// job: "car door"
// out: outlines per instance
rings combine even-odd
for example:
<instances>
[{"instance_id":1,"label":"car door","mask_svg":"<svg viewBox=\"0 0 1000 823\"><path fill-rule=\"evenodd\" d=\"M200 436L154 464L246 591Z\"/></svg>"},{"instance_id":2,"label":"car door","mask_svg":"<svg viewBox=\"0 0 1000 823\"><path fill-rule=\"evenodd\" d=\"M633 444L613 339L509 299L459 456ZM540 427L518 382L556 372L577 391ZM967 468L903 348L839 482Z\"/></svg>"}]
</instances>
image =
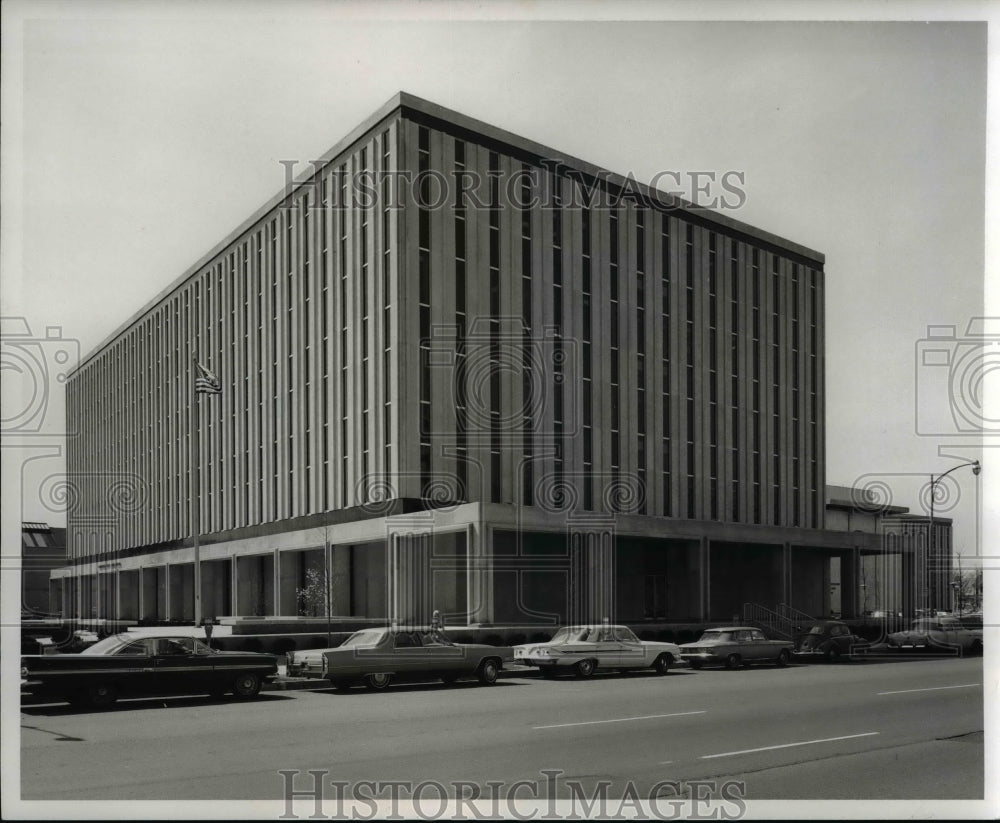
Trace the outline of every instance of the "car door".
<instances>
[{"instance_id":1,"label":"car door","mask_svg":"<svg viewBox=\"0 0 1000 823\"><path fill-rule=\"evenodd\" d=\"M610 626L602 626L592 631L588 637L589 656L597 660L598 666L606 668L614 668L620 665L622 661L622 644L615 638L614 629Z\"/></svg>"},{"instance_id":2,"label":"car door","mask_svg":"<svg viewBox=\"0 0 1000 823\"><path fill-rule=\"evenodd\" d=\"M939 621L940 629L944 637L944 641L949 647L958 648L963 645L963 640L958 622L953 619L943 618Z\"/></svg>"},{"instance_id":3,"label":"car door","mask_svg":"<svg viewBox=\"0 0 1000 823\"><path fill-rule=\"evenodd\" d=\"M169 638L156 638L155 654L153 658L154 680L150 689L155 693L169 694L197 692L207 689L212 675L212 661L205 656L196 655L194 638L186 637L173 637Z\"/></svg>"},{"instance_id":4,"label":"car door","mask_svg":"<svg viewBox=\"0 0 1000 823\"><path fill-rule=\"evenodd\" d=\"M392 659L380 668L372 668L367 670L371 672L384 671L400 674L411 674L418 673L426 669L426 665L419 633L412 631L398 631L392 637Z\"/></svg>"},{"instance_id":5,"label":"car door","mask_svg":"<svg viewBox=\"0 0 1000 823\"><path fill-rule=\"evenodd\" d=\"M626 627L614 627L614 637L617 647L618 665L622 668L641 668L651 665L652 661L647 659L647 650L631 630Z\"/></svg>"},{"instance_id":6,"label":"car door","mask_svg":"<svg viewBox=\"0 0 1000 823\"><path fill-rule=\"evenodd\" d=\"M927 645L936 650L941 650L950 646L950 644L947 630L940 620L925 620L927 641Z\"/></svg>"},{"instance_id":7,"label":"car door","mask_svg":"<svg viewBox=\"0 0 1000 823\"><path fill-rule=\"evenodd\" d=\"M466 655L463 648L452 643L436 631L418 632L420 644L421 670L430 673L459 672L469 670L474 666L474 662L466 659Z\"/></svg>"},{"instance_id":8,"label":"car door","mask_svg":"<svg viewBox=\"0 0 1000 823\"><path fill-rule=\"evenodd\" d=\"M737 639L741 649L740 654L745 661L758 661L765 658L769 651L768 641L760 630L741 630L738 634Z\"/></svg>"},{"instance_id":9,"label":"car door","mask_svg":"<svg viewBox=\"0 0 1000 823\"><path fill-rule=\"evenodd\" d=\"M138 639L115 652L113 669L117 672L117 681L122 691L129 694L147 694L155 681L155 676L153 660L154 641L147 639Z\"/></svg>"}]
</instances>

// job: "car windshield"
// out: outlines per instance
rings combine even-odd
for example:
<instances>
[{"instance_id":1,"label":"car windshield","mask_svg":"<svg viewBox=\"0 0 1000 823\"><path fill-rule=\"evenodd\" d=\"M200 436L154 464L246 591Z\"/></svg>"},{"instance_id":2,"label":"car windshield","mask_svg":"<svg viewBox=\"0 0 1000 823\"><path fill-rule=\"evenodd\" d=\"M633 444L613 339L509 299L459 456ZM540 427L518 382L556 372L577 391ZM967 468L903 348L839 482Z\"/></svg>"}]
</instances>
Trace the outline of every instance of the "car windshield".
<instances>
[{"instance_id":1,"label":"car windshield","mask_svg":"<svg viewBox=\"0 0 1000 823\"><path fill-rule=\"evenodd\" d=\"M809 629L808 634L817 635L821 635L825 633L825 627L821 625L814 625Z\"/></svg>"},{"instance_id":2,"label":"car windshield","mask_svg":"<svg viewBox=\"0 0 1000 823\"><path fill-rule=\"evenodd\" d=\"M358 631L349 637L341 644L341 648L345 648L352 647L356 648L363 647L372 647L378 645L385 634L385 630L375 630L367 629Z\"/></svg>"},{"instance_id":3,"label":"car windshield","mask_svg":"<svg viewBox=\"0 0 1000 823\"><path fill-rule=\"evenodd\" d=\"M576 626L574 627L563 627L558 630L550 642L566 642L583 640L589 631L588 627L582 627Z\"/></svg>"},{"instance_id":4,"label":"car windshield","mask_svg":"<svg viewBox=\"0 0 1000 823\"><path fill-rule=\"evenodd\" d=\"M735 632L729 631L716 631L710 630L703 633L698 642L732 642L735 637Z\"/></svg>"}]
</instances>

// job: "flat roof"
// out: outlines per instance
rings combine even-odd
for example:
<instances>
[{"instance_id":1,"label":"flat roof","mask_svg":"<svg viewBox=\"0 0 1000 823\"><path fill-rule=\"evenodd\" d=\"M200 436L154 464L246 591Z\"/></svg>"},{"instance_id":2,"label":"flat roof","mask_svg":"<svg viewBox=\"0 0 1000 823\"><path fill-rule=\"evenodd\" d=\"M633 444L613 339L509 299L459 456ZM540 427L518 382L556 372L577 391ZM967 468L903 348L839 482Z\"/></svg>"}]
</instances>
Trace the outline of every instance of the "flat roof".
<instances>
[{"instance_id":1,"label":"flat roof","mask_svg":"<svg viewBox=\"0 0 1000 823\"><path fill-rule=\"evenodd\" d=\"M649 186L492 125L457 112L401 90L312 163L312 168L294 177L293 188L314 178L319 169L326 166L386 121L399 114L405 118L422 121L439 128L469 132L510 152L530 155L534 158L560 162L560 172L575 172L618 188L626 187L648 199L663 202L667 194ZM256 225L289 195L287 185L202 256L181 275L130 317L83 357L69 375L73 375L115 340L207 266L211 261ZM816 263L819 268L825 263L825 256L821 253L751 225L676 197L670 196L670 211L682 212L701 221L717 225L731 233L737 233Z\"/></svg>"}]
</instances>

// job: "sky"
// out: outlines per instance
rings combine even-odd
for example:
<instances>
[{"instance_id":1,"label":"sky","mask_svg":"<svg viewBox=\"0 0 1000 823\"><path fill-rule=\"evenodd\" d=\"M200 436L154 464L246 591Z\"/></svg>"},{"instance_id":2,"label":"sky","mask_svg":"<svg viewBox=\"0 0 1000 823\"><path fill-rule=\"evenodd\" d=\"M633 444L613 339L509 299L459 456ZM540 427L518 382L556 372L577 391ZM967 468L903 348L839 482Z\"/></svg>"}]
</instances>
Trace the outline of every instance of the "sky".
<instances>
[{"instance_id":1,"label":"sky","mask_svg":"<svg viewBox=\"0 0 1000 823\"><path fill-rule=\"evenodd\" d=\"M4 64L5 97L3 273L0 288L4 317L23 318L49 363L49 393L40 432L18 432L18 471L22 519L62 520L50 480L61 471L63 426L56 357L89 353L282 187L285 161L315 159L400 89L644 182L661 172L742 172L747 201L728 215L826 254L827 483L888 488L894 503L922 513L919 490L929 476L982 456L978 438L968 436L949 416L948 393L977 390L948 382L956 370L923 363L929 326L956 326L956 337L944 344L955 360L982 361L983 341L967 336L968 319L984 315L987 40L984 22L684 22L677 20L452 20L453 7L308 3L55 3L31 4ZM953 472L938 513L955 518L954 547L967 557L991 551L976 523L985 481L1000 468L988 449L980 479L966 469ZM537 5L551 16L609 17L608 4ZM625 5L617 13L649 18L688 6ZM525 6L476 7L509 16ZM890 17L897 6L878 4L879 16ZM6 393L19 390L8 373Z\"/></svg>"}]
</instances>

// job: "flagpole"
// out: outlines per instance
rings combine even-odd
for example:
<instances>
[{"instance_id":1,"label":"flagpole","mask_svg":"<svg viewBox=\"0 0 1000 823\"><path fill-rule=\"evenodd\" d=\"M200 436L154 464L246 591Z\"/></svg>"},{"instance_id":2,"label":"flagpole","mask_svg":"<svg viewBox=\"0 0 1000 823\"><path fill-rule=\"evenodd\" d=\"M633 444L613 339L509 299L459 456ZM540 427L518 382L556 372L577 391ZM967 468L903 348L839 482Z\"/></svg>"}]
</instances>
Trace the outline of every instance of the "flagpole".
<instances>
[{"instance_id":1,"label":"flagpole","mask_svg":"<svg viewBox=\"0 0 1000 823\"><path fill-rule=\"evenodd\" d=\"M200 434L199 393L197 389L198 360L196 353L192 360L192 378L190 382L193 395L191 406L191 430L192 452L191 456L192 524L194 559L194 618L195 626L200 626L202 617L201 602L200 536L201 519L200 514Z\"/></svg>"}]
</instances>

